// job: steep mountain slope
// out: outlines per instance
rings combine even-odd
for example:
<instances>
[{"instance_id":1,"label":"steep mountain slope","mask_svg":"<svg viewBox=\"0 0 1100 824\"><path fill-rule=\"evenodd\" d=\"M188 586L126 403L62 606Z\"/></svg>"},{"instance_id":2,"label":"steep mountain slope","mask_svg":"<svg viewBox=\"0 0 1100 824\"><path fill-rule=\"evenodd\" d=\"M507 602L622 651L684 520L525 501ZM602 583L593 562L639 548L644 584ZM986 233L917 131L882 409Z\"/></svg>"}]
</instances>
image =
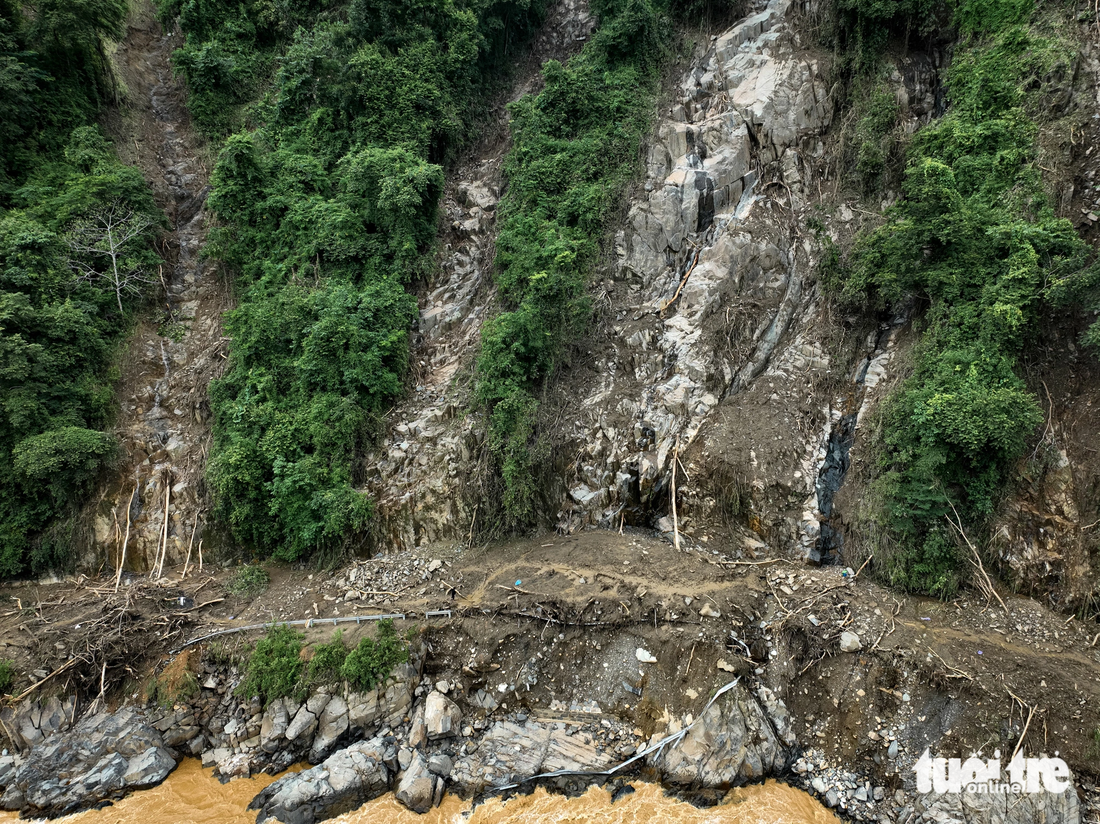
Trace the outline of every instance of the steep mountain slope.
<instances>
[{"instance_id":1,"label":"steep mountain slope","mask_svg":"<svg viewBox=\"0 0 1100 824\"><path fill-rule=\"evenodd\" d=\"M148 572L156 565L158 554L165 551L169 563L182 562L192 541L201 541L208 518L204 478L210 435L209 382L223 372L226 343L219 318L229 304L228 289L214 262L202 258L208 220L204 207L210 170L203 140L191 129L182 82L174 76L169 57L181 39L162 31L151 6L144 6L130 20L127 37L114 57L127 91L126 105L108 115L108 129L116 134L121 159L142 169L171 225L161 249L165 261L159 273L165 302L138 326L124 357L116 432L123 448L119 464L89 509L95 536L82 561L88 566L116 565L126 544L127 568Z\"/></svg>"}]
</instances>

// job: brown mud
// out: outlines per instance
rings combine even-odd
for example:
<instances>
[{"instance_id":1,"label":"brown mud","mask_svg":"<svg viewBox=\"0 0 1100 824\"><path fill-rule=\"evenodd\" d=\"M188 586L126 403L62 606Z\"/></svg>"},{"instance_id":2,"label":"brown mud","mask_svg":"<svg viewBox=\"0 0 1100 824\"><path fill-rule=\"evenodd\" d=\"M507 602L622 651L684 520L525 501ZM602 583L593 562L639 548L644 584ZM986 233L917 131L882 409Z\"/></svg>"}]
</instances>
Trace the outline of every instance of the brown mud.
<instances>
[{"instance_id":1,"label":"brown mud","mask_svg":"<svg viewBox=\"0 0 1100 824\"><path fill-rule=\"evenodd\" d=\"M732 547L674 549L667 541L639 532L586 531L575 536L516 541L472 550L446 545L357 563L331 574L274 566L269 590L253 599L236 598L222 589L232 570L221 570L170 584L134 583L116 597L106 581L1 588L0 645L27 677L15 685L22 692L34 676L65 668L37 689L38 696L76 692L91 701L99 692L103 660L109 661L104 692L115 700L136 697L147 666L187 641L215 631L273 621L318 619L306 632L309 642L327 641L335 627L323 620L393 612L407 615L402 628L421 627L431 650L425 675L460 680L468 694L503 684L527 684L508 701L531 712L597 697L603 709L637 725L647 736L660 732L681 715L700 711L712 689L736 675L761 679L790 707L801 743L848 762L873 757L893 738L914 758L927 746L958 752L1016 746L1026 725L1026 751L1059 751L1079 777L1097 776L1093 732L1100 727L1100 645L1093 624L1055 613L1030 599L1005 594L1005 608L966 595L951 603L898 596L862 576L845 578L837 567L812 569L777 557L750 562L732 560ZM86 652L100 637L115 638L113 650L132 650L133 659ZM838 639L844 630L857 633L863 649L841 653ZM219 638L225 646L245 644L259 635L254 631ZM641 646L658 659L643 672L633 654ZM450 617L423 618L425 610L451 610ZM340 624L353 644L359 632L355 624ZM180 568L165 575L177 582Z\"/></svg>"},{"instance_id":2,"label":"brown mud","mask_svg":"<svg viewBox=\"0 0 1100 824\"><path fill-rule=\"evenodd\" d=\"M773 782L734 790L720 806L704 810L667 796L657 785L637 783L632 792L613 802L610 792L594 787L575 799L540 790L505 801L492 799L476 807L454 796L446 796L441 806L424 815L409 812L390 793L334 820L338 824L559 824L633 824L658 820L670 824L831 824L838 819L806 793L784 784ZM263 774L222 784L195 759L187 759L157 788L137 793L101 810L86 812L58 820L75 824L254 824L254 814L246 809L253 796L276 779ZM0 812L0 822L20 821L17 814Z\"/></svg>"}]
</instances>

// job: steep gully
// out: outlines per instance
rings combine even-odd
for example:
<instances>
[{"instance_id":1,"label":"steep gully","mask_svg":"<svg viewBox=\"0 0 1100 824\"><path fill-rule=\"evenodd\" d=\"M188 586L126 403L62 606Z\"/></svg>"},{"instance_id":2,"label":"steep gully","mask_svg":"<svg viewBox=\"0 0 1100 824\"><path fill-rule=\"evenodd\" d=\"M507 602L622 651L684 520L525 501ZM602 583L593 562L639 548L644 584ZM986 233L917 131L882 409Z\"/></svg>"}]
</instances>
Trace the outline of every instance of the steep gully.
<instances>
[{"instance_id":1,"label":"steep gully","mask_svg":"<svg viewBox=\"0 0 1100 824\"><path fill-rule=\"evenodd\" d=\"M126 39L115 54L115 65L126 90L126 106L107 115L106 126L123 161L141 168L171 226L159 243L164 262L161 271L157 310L140 322L122 360L119 411L115 429L122 446L120 464L88 509L92 532L85 567L115 566L126 544L126 568L140 573L152 569L162 554L168 564L182 562L189 546L195 549L203 539L205 497L202 480L210 437L207 386L222 370L226 355L220 317L228 305L228 294L214 263L200 257L206 238L205 202L209 172L202 141L190 128L181 81L173 75L170 59L179 37L162 31L151 4L140 4L132 14Z\"/></svg>"}]
</instances>

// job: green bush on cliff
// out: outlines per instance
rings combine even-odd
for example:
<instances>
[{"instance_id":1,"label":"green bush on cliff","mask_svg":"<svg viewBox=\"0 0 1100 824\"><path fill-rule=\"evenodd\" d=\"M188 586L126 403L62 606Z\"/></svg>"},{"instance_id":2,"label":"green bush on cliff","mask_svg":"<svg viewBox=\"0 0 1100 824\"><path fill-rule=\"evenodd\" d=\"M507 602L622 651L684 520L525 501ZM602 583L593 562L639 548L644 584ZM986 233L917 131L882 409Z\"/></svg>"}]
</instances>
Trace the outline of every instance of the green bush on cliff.
<instances>
[{"instance_id":1,"label":"green bush on cliff","mask_svg":"<svg viewBox=\"0 0 1100 824\"><path fill-rule=\"evenodd\" d=\"M312 656L309 661L306 674L306 680L309 685L335 684L342 679L342 668L348 656L348 650L343 641L342 630L337 629L334 633L330 642L315 645Z\"/></svg>"},{"instance_id":2,"label":"green bush on cliff","mask_svg":"<svg viewBox=\"0 0 1100 824\"><path fill-rule=\"evenodd\" d=\"M286 624L271 626L264 638L258 641L246 664L245 677L237 689L237 696L247 699L257 695L261 698L265 706L277 698L292 697L298 693L303 667L301 655L304 635Z\"/></svg>"},{"instance_id":3,"label":"green bush on cliff","mask_svg":"<svg viewBox=\"0 0 1100 824\"><path fill-rule=\"evenodd\" d=\"M544 64L544 90L511 103L513 147L504 165L509 187L499 207L496 280L504 310L485 324L477 366L476 400L489 411L488 445L503 480L502 519L514 526L529 524L535 515L537 478L535 468L542 458L535 431L541 386L567 352L568 345L584 332L592 308L585 289L605 232L605 222L637 168L640 144L651 118L659 71L667 50L670 23L665 5L649 0L620 0L593 4L602 24L591 42L565 66L553 60Z\"/></svg>"},{"instance_id":4,"label":"green bush on cliff","mask_svg":"<svg viewBox=\"0 0 1100 824\"><path fill-rule=\"evenodd\" d=\"M377 637L373 639L366 637L362 638L357 646L348 653L340 671L352 691L366 692L374 689L386 679L396 666L406 662L409 657L408 646L397 636L392 620L384 619L378 622Z\"/></svg>"},{"instance_id":5,"label":"green bush on cliff","mask_svg":"<svg viewBox=\"0 0 1100 824\"><path fill-rule=\"evenodd\" d=\"M860 239L833 285L844 301L880 309L913 295L924 309L919 321L924 333L914 355L914 371L883 405L877 509L869 517L880 540L875 559L891 582L905 589L949 598L963 574L957 538L948 522L958 519L968 531L979 531L992 515L1009 468L1019 458L1042 417L1039 404L1017 373L1019 356L1033 334L1045 284L1073 277L1087 267L1089 252L1067 220L1056 217L1044 198L1036 157L1033 118L1053 69L1067 57L1067 47L1052 34L1025 27L1012 27L987 36L967 35L960 44L948 77L949 113L918 132L909 149L901 202L887 213L886 224Z\"/></svg>"},{"instance_id":6,"label":"green bush on cliff","mask_svg":"<svg viewBox=\"0 0 1100 824\"><path fill-rule=\"evenodd\" d=\"M187 80L192 108L201 127L213 136L240 129L226 139L212 177L209 205L221 221L207 249L235 272L238 306L225 317L232 343L226 374L211 386L215 442L207 472L220 514L237 540L266 554L293 560L319 551L332 555L362 541L371 513L370 501L356 488L362 480L361 459L381 415L404 386L410 330L418 314L410 286L433 267L438 202L443 190L442 166L468 133L472 111L490 88L502 62L530 35L542 14L543 0L462 0L440 4L402 0L290 3L171 0L161 7L165 17L177 16L187 41L173 59Z\"/></svg>"}]
</instances>

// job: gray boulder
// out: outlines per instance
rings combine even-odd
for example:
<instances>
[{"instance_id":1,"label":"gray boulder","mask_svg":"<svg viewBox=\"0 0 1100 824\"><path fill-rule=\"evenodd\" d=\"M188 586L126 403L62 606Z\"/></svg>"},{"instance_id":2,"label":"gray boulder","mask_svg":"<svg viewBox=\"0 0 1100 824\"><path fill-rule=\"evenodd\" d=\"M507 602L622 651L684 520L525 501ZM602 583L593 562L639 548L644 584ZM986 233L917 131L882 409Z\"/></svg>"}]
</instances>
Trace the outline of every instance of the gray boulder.
<instances>
[{"instance_id":1,"label":"gray boulder","mask_svg":"<svg viewBox=\"0 0 1100 824\"><path fill-rule=\"evenodd\" d=\"M461 725L462 715L461 711L457 705L439 691L433 690L427 697L424 706L424 722L428 740L436 740L457 735Z\"/></svg>"},{"instance_id":2,"label":"gray boulder","mask_svg":"<svg viewBox=\"0 0 1100 824\"><path fill-rule=\"evenodd\" d=\"M152 786L163 780L175 766L178 756L165 745L161 733L149 724L141 710L124 708L113 714L104 712L85 719L69 731L55 734L32 748L24 761L13 769L0 802L0 808L19 811L26 817L55 817L71 814L123 796L132 790Z\"/></svg>"},{"instance_id":3,"label":"gray boulder","mask_svg":"<svg viewBox=\"0 0 1100 824\"><path fill-rule=\"evenodd\" d=\"M162 747L153 747L143 752L130 758L123 778L126 785L133 789L151 787L160 784L176 766L176 760L169 751Z\"/></svg>"},{"instance_id":4,"label":"gray boulder","mask_svg":"<svg viewBox=\"0 0 1100 824\"><path fill-rule=\"evenodd\" d=\"M354 744L334 754L317 766L299 773L287 775L268 786L250 802L248 809L257 811L257 824L273 818L286 824L312 824L353 810L388 791L390 774L385 761L395 757L392 743L379 737Z\"/></svg>"},{"instance_id":5,"label":"gray boulder","mask_svg":"<svg viewBox=\"0 0 1100 824\"><path fill-rule=\"evenodd\" d=\"M399 777L395 790L395 798L413 812L423 814L439 803L442 797L444 783L442 778L432 773L429 769L428 763L420 752L415 752L410 764Z\"/></svg>"},{"instance_id":6,"label":"gray boulder","mask_svg":"<svg viewBox=\"0 0 1100 824\"><path fill-rule=\"evenodd\" d=\"M286 704L282 697L272 702L265 711L261 722L260 739L260 748L267 753L273 753L279 749L280 743L284 738L290 721Z\"/></svg>"},{"instance_id":7,"label":"gray boulder","mask_svg":"<svg viewBox=\"0 0 1100 824\"><path fill-rule=\"evenodd\" d=\"M331 697L324 693L318 693L311 696L303 706L296 712L285 733L287 740L294 741L300 739L309 740L317 728L320 717Z\"/></svg>"},{"instance_id":8,"label":"gray boulder","mask_svg":"<svg viewBox=\"0 0 1100 824\"><path fill-rule=\"evenodd\" d=\"M309 756L309 762L314 763L320 763L330 753L337 742L349 728L348 706L343 698L337 696L330 699L319 717L317 730Z\"/></svg>"},{"instance_id":9,"label":"gray boulder","mask_svg":"<svg viewBox=\"0 0 1100 824\"><path fill-rule=\"evenodd\" d=\"M779 730L762 705L747 689L738 685L721 697L700 716L680 740L650 757L652 764L669 783L680 786L698 788L716 788L739 784L781 772L787 762L793 740L784 714ZM780 703L770 692L767 696L769 703Z\"/></svg>"}]
</instances>

